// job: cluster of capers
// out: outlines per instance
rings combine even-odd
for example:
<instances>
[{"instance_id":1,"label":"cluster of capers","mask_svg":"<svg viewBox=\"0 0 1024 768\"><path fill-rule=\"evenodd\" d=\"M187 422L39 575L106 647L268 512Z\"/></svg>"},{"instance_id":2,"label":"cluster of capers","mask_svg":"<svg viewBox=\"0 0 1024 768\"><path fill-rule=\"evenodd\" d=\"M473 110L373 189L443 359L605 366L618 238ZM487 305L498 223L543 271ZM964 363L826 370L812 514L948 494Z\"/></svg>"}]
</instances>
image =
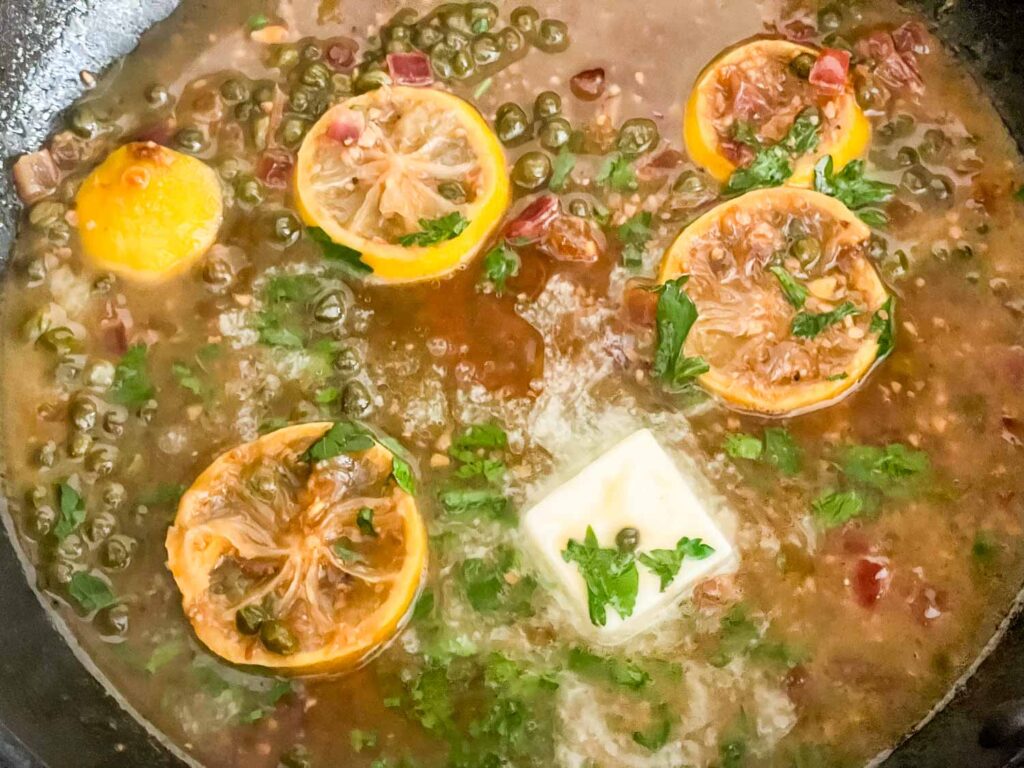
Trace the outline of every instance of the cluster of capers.
<instances>
[{"instance_id":1,"label":"cluster of capers","mask_svg":"<svg viewBox=\"0 0 1024 768\"><path fill-rule=\"evenodd\" d=\"M294 634L283 621L273 618L272 614L260 605L250 604L236 611L235 620L236 627L241 634L248 636L257 636L260 642L268 651L280 655L289 655L295 653L299 648L298 641Z\"/></svg>"}]
</instances>

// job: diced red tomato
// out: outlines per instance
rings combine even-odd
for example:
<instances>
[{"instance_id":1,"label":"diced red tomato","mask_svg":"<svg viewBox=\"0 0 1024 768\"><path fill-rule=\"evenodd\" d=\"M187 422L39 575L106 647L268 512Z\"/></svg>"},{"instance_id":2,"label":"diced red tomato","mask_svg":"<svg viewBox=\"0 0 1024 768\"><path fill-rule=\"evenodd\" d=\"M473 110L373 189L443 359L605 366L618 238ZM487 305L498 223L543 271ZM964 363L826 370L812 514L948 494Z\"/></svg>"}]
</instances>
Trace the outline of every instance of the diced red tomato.
<instances>
[{"instance_id":1,"label":"diced red tomato","mask_svg":"<svg viewBox=\"0 0 1024 768\"><path fill-rule=\"evenodd\" d=\"M891 572L888 558L882 557L865 557L858 560L855 566L851 581L851 585L856 603L865 608L869 608L875 605L888 589L891 581Z\"/></svg>"},{"instance_id":2,"label":"diced red tomato","mask_svg":"<svg viewBox=\"0 0 1024 768\"><path fill-rule=\"evenodd\" d=\"M539 197L532 202L505 227L505 238L522 243L536 242L540 240L551 224L560 214L560 204L558 196L547 194Z\"/></svg>"},{"instance_id":3,"label":"diced red tomato","mask_svg":"<svg viewBox=\"0 0 1024 768\"><path fill-rule=\"evenodd\" d=\"M819 91L826 94L835 95L840 94L846 89L850 60L850 53L839 49L824 48L811 70L808 81Z\"/></svg>"}]
</instances>

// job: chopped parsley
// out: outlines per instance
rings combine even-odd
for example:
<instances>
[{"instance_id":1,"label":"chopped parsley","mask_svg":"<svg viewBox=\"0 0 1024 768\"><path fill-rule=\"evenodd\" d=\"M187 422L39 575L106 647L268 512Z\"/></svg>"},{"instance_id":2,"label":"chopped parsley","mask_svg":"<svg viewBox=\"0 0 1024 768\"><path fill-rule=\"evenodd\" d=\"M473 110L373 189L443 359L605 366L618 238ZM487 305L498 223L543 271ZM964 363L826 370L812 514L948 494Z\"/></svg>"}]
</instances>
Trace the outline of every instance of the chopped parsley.
<instances>
[{"instance_id":1,"label":"chopped parsley","mask_svg":"<svg viewBox=\"0 0 1024 768\"><path fill-rule=\"evenodd\" d=\"M764 450L764 445L762 439L756 437L745 433L736 433L728 435L724 445L724 450L729 457L756 461L762 457Z\"/></svg>"},{"instance_id":2,"label":"chopped parsley","mask_svg":"<svg viewBox=\"0 0 1024 768\"><path fill-rule=\"evenodd\" d=\"M860 516L866 512L866 504L862 495L857 490L847 490L845 491L828 491L819 496L812 504L812 514L816 521L825 528L830 528L842 525L851 520Z\"/></svg>"},{"instance_id":3,"label":"chopped parsley","mask_svg":"<svg viewBox=\"0 0 1024 768\"><path fill-rule=\"evenodd\" d=\"M878 346L877 359L881 360L889 356L895 347L895 300L891 295L879 310L873 314L869 328L869 332L878 334L877 342Z\"/></svg>"},{"instance_id":4,"label":"chopped parsley","mask_svg":"<svg viewBox=\"0 0 1024 768\"><path fill-rule=\"evenodd\" d=\"M672 723L667 706L661 705L657 709L654 723L645 730L632 732L632 738L636 743L653 752L660 750L667 743Z\"/></svg>"},{"instance_id":5,"label":"chopped parsley","mask_svg":"<svg viewBox=\"0 0 1024 768\"><path fill-rule=\"evenodd\" d=\"M677 542L674 549L654 549L639 555L639 562L660 578L660 591L664 592L675 578L681 568L683 560L687 557L698 560L707 558L715 551L713 547L705 543L699 538L692 539L687 537L682 537Z\"/></svg>"},{"instance_id":6,"label":"chopped parsley","mask_svg":"<svg viewBox=\"0 0 1024 768\"><path fill-rule=\"evenodd\" d=\"M471 606L477 611L483 613L501 612L507 615L520 616L531 616L533 595L537 586L536 580L529 576L518 574L519 564L515 550L509 547L500 547L488 558L470 558L463 561L456 571L456 578Z\"/></svg>"},{"instance_id":7,"label":"chopped parsley","mask_svg":"<svg viewBox=\"0 0 1024 768\"><path fill-rule=\"evenodd\" d=\"M726 615L722 618L719 630L719 638L717 647L710 659L710 663L717 667L723 667L730 663L734 658L744 655L754 648L760 640L761 632L755 623L750 619L746 606L741 602L732 607Z\"/></svg>"},{"instance_id":8,"label":"chopped parsley","mask_svg":"<svg viewBox=\"0 0 1024 768\"><path fill-rule=\"evenodd\" d=\"M174 638L155 647L145 665L145 670L150 674L156 674L158 671L183 653L186 647L185 643L179 638Z\"/></svg>"},{"instance_id":9,"label":"chopped parsley","mask_svg":"<svg viewBox=\"0 0 1024 768\"><path fill-rule=\"evenodd\" d=\"M404 247L426 247L456 238L468 227L469 222L458 210L434 219L419 219L420 231L406 234L399 237L396 242Z\"/></svg>"},{"instance_id":10,"label":"chopped parsley","mask_svg":"<svg viewBox=\"0 0 1024 768\"><path fill-rule=\"evenodd\" d=\"M52 532L58 541L62 541L84 522L86 515L85 501L75 488L65 481L58 484L57 491L59 506L59 513Z\"/></svg>"},{"instance_id":11,"label":"chopped parsley","mask_svg":"<svg viewBox=\"0 0 1024 768\"><path fill-rule=\"evenodd\" d=\"M495 294L500 297L505 291L507 280L519 274L521 263L518 254L506 241L502 241L485 255L483 262L485 280L493 285Z\"/></svg>"},{"instance_id":12,"label":"chopped parsley","mask_svg":"<svg viewBox=\"0 0 1024 768\"><path fill-rule=\"evenodd\" d=\"M331 548L333 552L342 562L356 564L364 563L365 559L363 555L354 549L354 543L349 537L342 537L332 543Z\"/></svg>"},{"instance_id":13,"label":"chopped parsley","mask_svg":"<svg viewBox=\"0 0 1024 768\"><path fill-rule=\"evenodd\" d=\"M553 160L552 169L552 174L549 183L549 189L555 192L561 192L569 178L571 173L575 166L577 161L576 155L571 152L566 146L563 146Z\"/></svg>"},{"instance_id":14,"label":"chopped parsley","mask_svg":"<svg viewBox=\"0 0 1024 768\"><path fill-rule=\"evenodd\" d=\"M349 734L350 745L355 753L360 753L366 749L374 748L378 742L378 735L376 731L367 731L359 729L352 729Z\"/></svg>"},{"instance_id":15,"label":"chopped parsley","mask_svg":"<svg viewBox=\"0 0 1024 768\"><path fill-rule=\"evenodd\" d=\"M364 536L375 538L379 536L374 524L374 510L369 507L363 507L358 510L356 518L357 527Z\"/></svg>"},{"instance_id":16,"label":"chopped parsley","mask_svg":"<svg viewBox=\"0 0 1024 768\"><path fill-rule=\"evenodd\" d=\"M74 599L83 610L90 613L110 606L116 603L116 598L106 582L88 572L79 571L75 573L71 578L68 584L69 595Z\"/></svg>"},{"instance_id":17,"label":"chopped parsley","mask_svg":"<svg viewBox=\"0 0 1024 768\"><path fill-rule=\"evenodd\" d=\"M593 679L605 680L615 685L632 690L638 690L648 685L651 681L651 675L639 666L627 660L614 657L605 657L599 656L579 647L575 647L570 650L568 661L568 670Z\"/></svg>"},{"instance_id":18,"label":"chopped parsley","mask_svg":"<svg viewBox=\"0 0 1024 768\"><path fill-rule=\"evenodd\" d=\"M796 309L802 309L808 296L808 289L797 281L782 265L772 265L767 268L778 280L783 293L787 301Z\"/></svg>"},{"instance_id":19,"label":"chopped parsley","mask_svg":"<svg viewBox=\"0 0 1024 768\"><path fill-rule=\"evenodd\" d=\"M601 548L592 527L588 526L583 543L571 538L562 553L563 561L577 565L586 584L590 619L594 625L603 626L607 623L607 610L610 606L622 619L629 618L634 609L639 587L639 574L634 556L631 552L624 552L616 548Z\"/></svg>"},{"instance_id":20,"label":"chopped parsley","mask_svg":"<svg viewBox=\"0 0 1024 768\"><path fill-rule=\"evenodd\" d=\"M130 347L124 354L116 366L112 391L112 396L115 402L131 407L140 407L154 397L155 389L149 377L147 366L147 347L142 344L137 344Z\"/></svg>"},{"instance_id":21,"label":"chopped parsley","mask_svg":"<svg viewBox=\"0 0 1024 768\"><path fill-rule=\"evenodd\" d=\"M325 461L343 454L364 451L370 449L375 443L373 435L361 425L352 421L340 421L334 423L328 431L318 439L312 443L302 456L303 460L309 462Z\"/></svg>"},{"instance_id":22,"label":"chopped parsley","mask_svg":"<svg viewBox=\"0 0 1024 768\"><path fill-rule=\"evenodd\" d=\"M885 203L892 199L897 186L885 182L869 180L864 177L865 164L863 160L852 160L839 173L834 173L833 158L829 155L820 159L814 167L814 189L837 199L844 204L870 226L883 228L889 220L881 209L871 207Z\"/></svg>"},{"instance_id":23,"label":"chopped parsley","mask_svg":"<svg viewBox=\"0 0 1024 768\"><path fill-rule=\"evenodd\" d=\"M667 281L657 288L659 295L656 311L657 342L654 360L653 373L668 391L679 391L686 388L694 378L710 370L707 364L700 356L689 357L683 354L683 345L698 315L696 306L682 288L689 277L685 275L675 279Z\"/></svg>"},{"instance_id":24,"label":"chopped parsley","mask_svg":"<svg viewBox=\"0 0 1024 768\"><path fill-rule=\"evenodd\" d=\"M172 364L172 373L177 382L180 386L198 396L202 396L204 392L204 387L202 381L198 376L187 364L180 362L176 362Z\"/></svg>"},{"instance_id":25,"label":"chopped parsley","mask_svg":"<svg viewBox=\"0 0 1024 768\"><path fill-rule=\"evenodd\" d=\"M623 245L621 257L624 266L634 268L642 266L646 246L653 234L651 227L652 215L649 211L642 211L633 215L617 228L617 237Z\"/></svg>"},{"instance_id":26,"label":"chopped parsley","mask_svg":"<svg viewBox=\"0 0 1024 768\"><path fill-rule=\"evenodd\" d=\"M799 472L802 464L802 451L788 431L781 427L765 428L762 440L750 434L738 433L730 435L726 440L724 448L729 457L754 461L762 461L775 467L785 475L794 475Z\"/></svg>"},{"instance_id":27,"label":"chopped parsley","mask_svg":"<svg viewBox=\"0 0 1024 768\"><path fill-rule=\"evenodd\" d=\"M841 305L830 311L822 313L812 313L804 311L797 313L792 322L791 333L795 336L803 338L814 338L830 327L838 323L847 317L859 315L861 311L850 301L844 301Z\"/></svg>"},{"instance_id":28,"label":"chopped parsley","mask_svg":"<svg viewBox=\"0 0 1024 768\"><path fill-rule=\"evenodd\" d=\"M754 158L748 166L734 170L723 189L724 195L736 195L753 189L780 186L793 174L791 161L814 150L818 146L819 136L820 116L815 108L811 107L800 113L783 139L774 145L764 146L756 136L749 124L737 124L734 135L736 139L755 150Z\"/></svg>"},{"instance_id":29,"label":"chopped parsley","mask_svg":"<svg viewBox=\"0 0 1024 768\"><path fill-rule=\"evenodd\" d=\"M337 264L356 276L364 276L373 272L372 267L362 260L362 253L355 249L341 244L335 243L323 229L316 227L307 227L306 232L309 238L318 244L325 259Z\"/></svg>"},{"instance_id":30,"label":"chopped parsley","mask_svg":"<svg viewBox=\"0 0 1024 768\"><path fill-rule=\"evenodd\" d=\"M853 482L873 489L887 496L905 496L913 493L920 488L920 484L930 476L931 464L927 452L910 448L900 443L895 443L884 446L858 445L847 447L842 458L842 469L847 478Z\"/></svg>"},{"instance_id":31,"label":"chopped parsley","mask_svg":"<svg viewBox=\"0 0 1024 768\"><path fill-rule=\"evenodd\" d=\"M624 192L636 190L638 186L637 178L633 165L630 160L621 154L617 153L608 157L599 170L596 180L599 184L605 185L616 191Z\"/></svg>"},{"instance_id":32,"label":"chopped parsley","mask_svg":"<svg viewBox=\"0 0 1024 768\"><path fill-rule=\"evenodd\" d=\"M452 517L463 520L470 520L480 517L488 518L500 522L512 522L509 507L509 501L501 491L490 488L455 488L442 491L438 498L446 514Z\"/></svg>"}]
</instances>

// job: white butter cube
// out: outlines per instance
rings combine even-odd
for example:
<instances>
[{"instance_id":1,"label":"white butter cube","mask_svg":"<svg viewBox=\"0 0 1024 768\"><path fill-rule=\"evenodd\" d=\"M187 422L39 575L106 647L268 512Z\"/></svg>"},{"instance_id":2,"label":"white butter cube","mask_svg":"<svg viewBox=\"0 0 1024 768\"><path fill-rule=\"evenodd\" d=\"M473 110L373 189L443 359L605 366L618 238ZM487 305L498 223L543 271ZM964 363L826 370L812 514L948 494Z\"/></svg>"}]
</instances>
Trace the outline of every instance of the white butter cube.
<instances>
[{"instance_id":1,"label":"white butter cube","mask_svg":"<svg viewBox=\"0 0 1024 768\"><path fill-rule=\"evenodd\" d=\"M525 514L522 525L529 549L567 607L582 634L599 643L617 644L644 630L667 615L673 615L672 607L690 595L696 583L714 575L735 570L739 560L734 548L705 510L700 486L683 475L649 430L643 429L621 441L543 499ZM659 577L638 561L639 586L633 613L624 619L609 605L605 626L594 625L588 611L587 585L576 562L566 562L562 554L571 538L583 543L588 527L592 527L601 548L614 548L617 534L629 526L640 532L636 556L654 549L674 550L680 538L700 539L715 550L705 558L683 557L681 568L663 592Z\"/></svg>"}]
</instances>

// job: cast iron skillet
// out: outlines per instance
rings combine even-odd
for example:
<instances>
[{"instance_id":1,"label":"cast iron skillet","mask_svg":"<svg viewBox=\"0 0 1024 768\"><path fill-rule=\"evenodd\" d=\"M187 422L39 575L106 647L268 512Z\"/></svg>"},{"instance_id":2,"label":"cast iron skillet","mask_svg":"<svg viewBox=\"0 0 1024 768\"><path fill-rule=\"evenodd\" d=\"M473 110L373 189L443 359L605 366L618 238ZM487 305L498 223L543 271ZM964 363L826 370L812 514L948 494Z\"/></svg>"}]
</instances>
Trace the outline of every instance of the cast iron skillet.
<instances>
[{"instance_id":1,"label":"cast iron skillet","mask_svg":"<svg viewBox=\"0 0 1024 768\"><path fill-rule=\"evenodd\" d=\"M183 764L110 696L43 610L44 598L31 590L24 575L27 567L13 549L7 528L0 525L0 768L182 768ZM0 0L0 158L5 163L0 176L0 270L7 256L19 207L11 186L9 168L17 156L38 146L50 131L58 114L79 94L81 69L98 71L132 48L143 31L172 11L178 0ZM1024 614L1016 611L999 643L942 710L884 761L883 768L1007 768L1024 764ZM1020 144L1024 140L1024 3L1007 0L912 0L927 15L935 29L985 85Z\"/></svg>"}]
</instances>

